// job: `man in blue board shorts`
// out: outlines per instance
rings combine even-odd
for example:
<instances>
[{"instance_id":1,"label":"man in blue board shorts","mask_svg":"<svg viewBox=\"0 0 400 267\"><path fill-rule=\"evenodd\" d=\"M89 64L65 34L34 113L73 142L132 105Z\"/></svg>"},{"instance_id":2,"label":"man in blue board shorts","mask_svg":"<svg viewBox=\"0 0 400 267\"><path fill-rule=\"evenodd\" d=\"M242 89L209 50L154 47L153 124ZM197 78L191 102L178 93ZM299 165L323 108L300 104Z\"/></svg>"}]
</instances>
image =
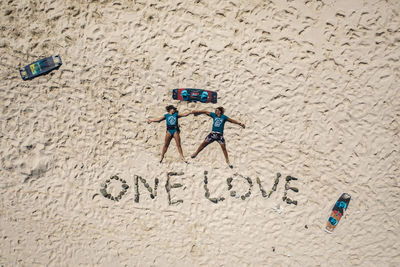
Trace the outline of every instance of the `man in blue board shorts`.
<instances>
[{"instance_id":1,"label":"man in blue board shorts","mask_svg":"<svg viewBox=\"0 0 400 267\"><path fill-rule=\"evenodd\" d=\"M186 162L184 158L181 146L180 133L179 125L178 122L178 118L187 116L193 113L194 112L187 112L180 114L179 113L177 109L177 108L172 105L170 105L166 107L167 113L162 117L155 119L149 119L148 118L147 123L158 122L162 122L160 121L166 120L167 128L164 145L162 151L161 156L160 163L162 162L165 154L169 146L171 139L174 138L176 142L178 151L183 161Z\"/></svg>"},{"instance_id":2,"label":"man in blue board shorts","mask_svg":"<svg viewBox=\"0 0 400 267\"><path fill-rule=\"evenodd\" d=\"M224 107L218 107L215 112L201 111L192 111L197 115L201 114L205 114L213 118L213 123L211 132L200 145L195 153L190 158L195 158L207 145L215 141L219 143L224 154L226 162L230 168L234 168L230 163L223 134L224 126L226 121L236 124L240 125L241 127L245 128L244 124L239 122L224 115Z\"/></svg>"}]
</instances>

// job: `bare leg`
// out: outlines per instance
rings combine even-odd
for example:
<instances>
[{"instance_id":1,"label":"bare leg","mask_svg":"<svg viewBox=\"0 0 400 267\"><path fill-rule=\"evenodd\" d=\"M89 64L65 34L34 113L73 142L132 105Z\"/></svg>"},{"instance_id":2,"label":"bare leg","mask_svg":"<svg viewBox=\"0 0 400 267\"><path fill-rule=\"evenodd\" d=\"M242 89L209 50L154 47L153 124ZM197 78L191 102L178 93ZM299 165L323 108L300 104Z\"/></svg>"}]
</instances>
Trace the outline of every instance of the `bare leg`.
<instances>
[{"instance_id":1,"label":"bare leg","mask_svg":"<svg viewBox=\"0 0 400 267\"><path fill-rule=\"evenodd\" d=\"M160 164L163 160L165 154L169 146L171 139L172 139L172 135L167 131L165 136L165 140L164 145L162 151L160 162Z\"/></svg>"},{"instance_id":2,"label":"bare leg","mask_svg":"<svg viewBox=\"0 0 400 267\"><path fill-rule=\"evenodd\" d=\"M173 138L174 136L174 138L176 142L177 148L182 160L186 163L186 160L184 159L183 152L181 146L181 141L179 132L175 132Z\"/></svg>"},{"instance_id":3,"label":"bare leg","mask_svg":"<svg viewBox=\"0 0 400 267\"><path fill-rule=\"evenodd\" d=\"M191 158L195 158L209 143L205 141L204 140L198 148L197 151L193 154L192 154Z\"/></svg>"},{"instance_id":4,"label":"bare leg","mask_svg":"<svg viewBox=\"0 0 400 267\"><path fill-rule=\"evenodd\" d=\"M226 163L230 166L228 167L232 168L234 167L230 164L228 154L226 149L226 145L224 144L220 144L222 150L226 160Z\"/></svg>"}]
</instances>

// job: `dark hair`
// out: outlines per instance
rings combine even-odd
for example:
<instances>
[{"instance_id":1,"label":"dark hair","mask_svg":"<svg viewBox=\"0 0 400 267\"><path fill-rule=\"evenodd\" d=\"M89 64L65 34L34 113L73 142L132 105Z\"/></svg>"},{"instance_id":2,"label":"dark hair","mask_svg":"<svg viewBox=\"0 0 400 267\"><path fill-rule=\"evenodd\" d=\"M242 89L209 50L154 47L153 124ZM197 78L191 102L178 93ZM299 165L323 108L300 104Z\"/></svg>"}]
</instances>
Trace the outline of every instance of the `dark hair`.
<instances>
[{"instance_id":1,"label":"dark hair","mask_svg":"<svg viewBox=\"0 0 400 267\"><path fill-rule=\"evenodd\" d=\"M216 108L222 113L220 114L224 114L225 109L221 106Z\"/></svg>"},{"instance_id":2,"label":"dark hair","mask_svg":"<svg viewBox=\"0 0 400 267\"><path fill-rule=\"evenodd\" d=\"M167 113L168 112L172 109L176 110L174 111L177 112L177 108L176 107L172 105L167 105L169 106L166 106Z\"/></svg>"}]
</instances>

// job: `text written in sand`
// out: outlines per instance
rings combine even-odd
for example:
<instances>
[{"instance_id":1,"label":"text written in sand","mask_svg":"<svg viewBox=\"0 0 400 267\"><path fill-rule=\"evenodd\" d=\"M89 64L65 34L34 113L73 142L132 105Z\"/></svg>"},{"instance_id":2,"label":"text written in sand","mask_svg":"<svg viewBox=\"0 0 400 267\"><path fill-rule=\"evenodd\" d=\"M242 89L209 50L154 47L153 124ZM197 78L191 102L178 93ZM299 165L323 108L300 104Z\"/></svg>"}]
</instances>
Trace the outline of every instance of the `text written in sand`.
<instances>
[{"instance_id":1,"label":"text written in sand","mask_svg":"<svg viewBox=\"0 0 400 267\"><path fill-rule=\"evenodd\" d=\"M253 180L249 177L245 177L240 174L236 174L226 179L229 195L230 197L237 198L244 200L251 196L253 185ZM119 201L125 194L130 187L126 182L126 181L115 175L105 181L101 186L100 192L104 197L114 201ZM139 204L140 197L139 186L140 182L146 188L149 193L151 198L154 199L157 195L157 191L159 183L159 178L154 178L154 187L150 186L147 180L138 175L134 175L134 180L135 202ZM168 203L171 205L183 203L183 199L173 199L172 192L173 189L177 189L183 186L181 183L172 183L172 178L175 176L180 176L185 174L182 172L168 172L165 187L168 198ZM298 193L298 188L290 186L290 182L298 179L290 175L285 177L286 182L284 188L284 192L282 200L288 204L292 204L297 205L297 201L292 199L287 196L289 191L293 191L294 193ZM262 198L268 198L276 191L281 177L281 173L277 173L272 189L267 192L263 187L260 178L257 177L256 182L261 192ZM225 196L212 197L208 188L208 172L204 170L204 182L205 198L214 203L217 203L225 200ZM245 194L240 195L235 191L232 183L234 179L243 179L248 183L249 189ZM121 181L121 189L118 195L114 195L110 194L107 189L112 180Z\"/></svg>"}]
</instances>

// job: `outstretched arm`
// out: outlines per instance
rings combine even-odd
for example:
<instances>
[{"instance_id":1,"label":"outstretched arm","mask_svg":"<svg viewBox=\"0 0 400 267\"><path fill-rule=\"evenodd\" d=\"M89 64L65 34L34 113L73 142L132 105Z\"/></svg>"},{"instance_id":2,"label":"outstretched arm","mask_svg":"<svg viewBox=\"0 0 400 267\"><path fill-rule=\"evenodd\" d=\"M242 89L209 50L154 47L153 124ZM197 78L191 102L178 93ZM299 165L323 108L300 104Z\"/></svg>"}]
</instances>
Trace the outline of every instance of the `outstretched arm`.
<instances>
[{"instance_id":1,"label":"outstretched arm","mask_svg":"<svg viewBox=\"0 0 400 267\"><path fill-rule=\"evenodd\" d=\"M156 119L148 119L147 122L149 124L153 122L160 122L164 120L166 118L164 116Z\"/></svg>"},{"instance_id":2,"label":"outstretched arm","mask_svg":"<svg viewBox=\"0 0 400 267\"><path fill-rule=\"evenodd\" d=\"M232 123L240 125L242 128L245 128L245 124L239 122L233 119L229 118L228 118L227 122L228 121Z\"/></svg>"},{"instance_id":3,"label":"outstretched arm","mask_svg":"<svg viewBox=\"0 0 400 267\"><path fill-rule=\"evenodd\" d=\"M196 116L202 114L206 114L206 115L210 116L210 112L209 111L201 110L193 110L193 112Z\"/></svg>"},{"instance_id":4,"label":"outstretched arm","mask_svg":"<svg viewBox=\"0 0 400 267\"><path fill-rule=\"evenodd\" d=\"M178 115L178 118L183 117L185 117L189 115L195 113L192 111L188 111L183 113L182 113Z\"/></svg>"}]
</instances>

